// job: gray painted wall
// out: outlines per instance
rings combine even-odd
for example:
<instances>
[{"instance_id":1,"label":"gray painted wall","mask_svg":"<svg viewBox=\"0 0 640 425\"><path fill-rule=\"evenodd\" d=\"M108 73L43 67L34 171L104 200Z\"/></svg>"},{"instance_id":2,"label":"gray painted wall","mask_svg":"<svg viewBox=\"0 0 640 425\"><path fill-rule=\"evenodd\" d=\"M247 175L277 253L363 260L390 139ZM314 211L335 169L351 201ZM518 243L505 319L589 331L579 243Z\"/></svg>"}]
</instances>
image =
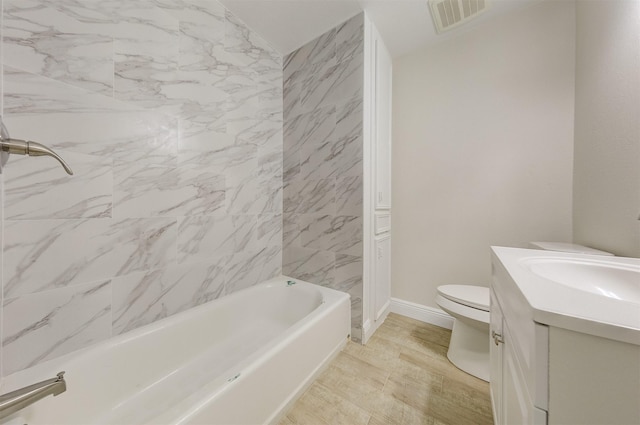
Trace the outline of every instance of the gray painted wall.
<instances>
[{"instance_id":1,"label":"gray painted wall","mask_svg":"<svg viewBox=\"0 0 640 425\"><path fill-rule=\"evenodd\" d=\"M575 242L591 246L623 256L640 257L640 107L640 2L626 0L614 2L577 1L575 146L574 159L573 226Z\"/></svg>"},{"instance_id":2,"label":"gray painted wall","mask_svg":"<svg viewBox=\"0 0 640 425\"><path fill-rule=\"evenodd\" d=\"M446 284L490 285L491 279L490 245L527 247L529 241L544 240L572 242L572 185L574 94L575 13L573 1L541 2L479 24L458 36L394 60L393 111L392 192L394 213L392 217L392 297L436 308L436 287Z\"/></svg>"}]
</instances>

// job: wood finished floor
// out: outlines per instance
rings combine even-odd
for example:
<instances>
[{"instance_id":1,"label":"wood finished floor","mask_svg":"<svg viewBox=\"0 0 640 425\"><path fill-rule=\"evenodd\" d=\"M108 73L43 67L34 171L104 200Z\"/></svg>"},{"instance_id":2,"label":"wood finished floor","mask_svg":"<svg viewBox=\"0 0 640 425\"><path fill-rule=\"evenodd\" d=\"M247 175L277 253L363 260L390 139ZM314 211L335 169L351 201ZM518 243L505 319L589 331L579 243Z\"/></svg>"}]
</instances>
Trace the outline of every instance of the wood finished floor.
<instances>
[{"instance_id":1,"label":"wood finished floor","mask_svg":"<svg viewBox=\"0 0 640 425\"><path fill-rule=\"evenodd\" d=\"M345 348L290 409L278 425L407 425L414 424L453 425L493 425L488 383L464 373L451 364L446 357L451 331L395 314L389 314L384 323L371 338L366 347L350 341Z\"/></svg>"}]
</instances>

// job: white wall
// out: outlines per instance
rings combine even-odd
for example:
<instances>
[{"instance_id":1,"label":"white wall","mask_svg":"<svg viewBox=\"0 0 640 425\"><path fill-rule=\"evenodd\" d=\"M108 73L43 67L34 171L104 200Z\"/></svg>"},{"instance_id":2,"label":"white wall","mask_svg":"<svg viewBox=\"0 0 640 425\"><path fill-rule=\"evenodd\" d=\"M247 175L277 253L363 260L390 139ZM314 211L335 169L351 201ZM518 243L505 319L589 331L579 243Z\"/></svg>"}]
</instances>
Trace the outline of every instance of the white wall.
<instances>
[{"instance_id":1,"label":"white wall","mask_svg":"<svg viewBox=\"0 0 640 425\"><path fill-rule=\"evenodd\" d=\"M500 17L449 40L400 58L394 62L393 137L393 203L395 211L392 221L392 297L434 307L436 287L443 284L475 284L488 286L491 279L489 249L491 245L525 246L531 240L571 241L575 18L574 2L555 1L543 3Z\"/></svg>"},{"instance_id":2,"label":"white wall","mask_svg":"<svg viewBox=\"0 0 640 425\"><path fill-rule=\"evenodd\" d=\"M640 2L636 0L611 2L595 1L577 1L575 148L574 171L574 207L573 221L575 242L589 245L624 256L640 257L640 160Z\"/></svg>"}]
</instances>

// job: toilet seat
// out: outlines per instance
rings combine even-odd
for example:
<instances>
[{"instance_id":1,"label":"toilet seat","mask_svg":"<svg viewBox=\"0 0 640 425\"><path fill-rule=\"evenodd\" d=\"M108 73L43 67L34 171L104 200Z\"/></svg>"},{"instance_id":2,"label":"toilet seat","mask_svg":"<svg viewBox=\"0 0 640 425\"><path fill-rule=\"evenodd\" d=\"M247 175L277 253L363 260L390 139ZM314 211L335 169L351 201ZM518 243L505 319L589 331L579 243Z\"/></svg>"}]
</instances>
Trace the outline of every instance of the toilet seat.
<instances>
[{"instance_id":1,"label":"toilet seat","mask_svg":"<svg viewBox=\"0 0 640 425\"><path fill-rule=\"evenodd\" d=\"M445 285L437 287L437 291L439 295L451 301L473 308L487 312L489 312L490 296L489 288L469 285Z\"/></svg>"}]
</instances>

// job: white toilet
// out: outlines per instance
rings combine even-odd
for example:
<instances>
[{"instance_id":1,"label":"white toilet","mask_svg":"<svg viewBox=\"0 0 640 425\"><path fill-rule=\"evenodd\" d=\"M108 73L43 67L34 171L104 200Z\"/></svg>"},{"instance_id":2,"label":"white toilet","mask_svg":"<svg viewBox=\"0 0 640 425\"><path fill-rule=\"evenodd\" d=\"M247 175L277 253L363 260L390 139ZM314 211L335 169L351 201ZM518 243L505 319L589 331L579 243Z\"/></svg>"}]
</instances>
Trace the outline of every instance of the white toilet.
<instances>
[{"instance_id":1,"label":"white toilet","mask_svg":"<svg viewBox=\"0 0 640 425\"><path fill-rule=\"evenodd\" d=\"M485 381L489 381L489 325L490 321L489 306L490 295L489 288L469 285L444 285L437 288L438 294L435 301L441 309L455 318L447 356L450 361L458 368Z\"/></svg>"},{"instance_id":2,"label":"white toilet","mask_svg":"<svg viewBox=\"0 0 640 425\"><path fill-rule=\"evenodd\" d=\"M490 345L489 330L490 316L489 312L490 296L489 288L469 285L444 285L437 288L438 294L435 300L439 307L455 318L447 357L458 368L485 381L489 381L489 349ZM614 254L575 244L550 242L531 242L530 246L535 249L598 255L612 255Z\"/></svg>"}]
</instances>

